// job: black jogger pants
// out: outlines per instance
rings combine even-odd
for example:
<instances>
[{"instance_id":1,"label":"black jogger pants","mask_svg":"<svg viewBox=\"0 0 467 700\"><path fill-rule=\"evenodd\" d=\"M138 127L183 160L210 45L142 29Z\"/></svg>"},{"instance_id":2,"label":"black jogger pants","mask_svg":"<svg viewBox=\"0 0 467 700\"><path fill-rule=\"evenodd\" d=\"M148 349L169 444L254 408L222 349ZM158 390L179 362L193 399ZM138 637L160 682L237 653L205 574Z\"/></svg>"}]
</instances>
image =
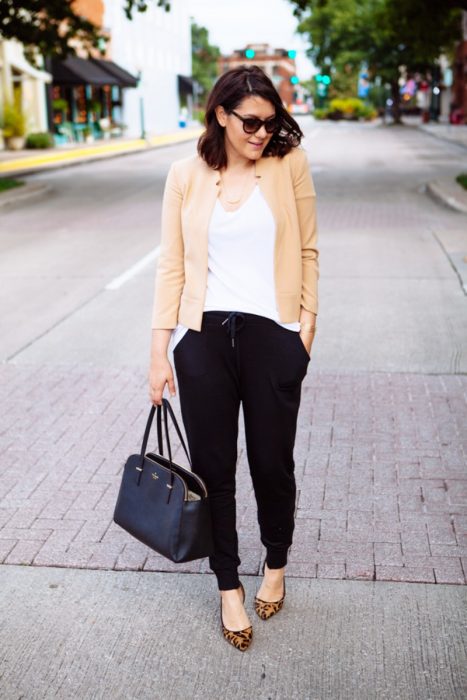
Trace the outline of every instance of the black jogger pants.
<instances>
[{"instance_id":1,"label":"black jogger pants","mask_svg":"<svg viewBox=\"0 0 467 700\"><path fill-rule=\"evenodd\" d=\"M261 540L267 551L267 564L271 569L286 566L288 549L292 543L296 492L293 453L302 384L310 358L297 331L288 330L269 318L244 312L204 311L201 332L189 329L175 347L174 356L182 416L191 455L193 470L205 480L210 497L215 549L209 563L217 578L219 590L239 588L238 568L239 564L235 491L239 406L242 401L244 415L247 455L257 506Z\"/></svg>"}]
</instances>

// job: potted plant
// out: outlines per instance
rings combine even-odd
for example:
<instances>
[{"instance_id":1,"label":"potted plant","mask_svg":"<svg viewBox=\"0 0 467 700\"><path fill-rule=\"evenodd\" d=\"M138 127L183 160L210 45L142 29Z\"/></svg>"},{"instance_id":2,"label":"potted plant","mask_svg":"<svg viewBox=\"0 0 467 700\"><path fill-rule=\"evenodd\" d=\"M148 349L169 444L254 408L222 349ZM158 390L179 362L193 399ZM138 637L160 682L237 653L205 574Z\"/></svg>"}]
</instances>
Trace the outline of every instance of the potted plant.
<instances>
[{"instance_id":1,"label":"potted plant","mask_svg":"<svg viewBox=\"0 0 467 700\"><path fill-rule=\"evenodd\" d=\"M89 108L90 106L90 112L91 112L99 117L100 117L102 110L102 106L99 100L92 100L90 103Z\"/></svg>"},{"instance_id":2,"label":"potted plant","mask_svg":"<svg viewBox=\"0 0 467 700\"><path fill-rule=\"evenodd\" d=\"M52 101L52 105L53 111L60 114L60 123L64 123L66 120L66 115L68 108L68 104L66 100L62 98L57 98Z\"/></svg>"},{"instance_id":3,"label":"potted plant","mask_svg":"<svg viewBox=\"0 0 467 700\"><path fill-rule=\"evenodd\" d=\"M25 144L26 124L26 118L22 111L15 105L10 103L5 103L4 107L3 122L3 135L6 140L7 147L12 150L19 150L23 148Z\"/></svg>"},{"instance_id":4,"label":"potted plant","mask_svg":"<svg viewBox=\"0 0 467 700\"><path fill-rule=\"evenodd\" d=\"M90 125L86 125L83 130L83 136L86 143L93 143L94 141L93 131L91 126Z\"/></svg>"}]
</instances>

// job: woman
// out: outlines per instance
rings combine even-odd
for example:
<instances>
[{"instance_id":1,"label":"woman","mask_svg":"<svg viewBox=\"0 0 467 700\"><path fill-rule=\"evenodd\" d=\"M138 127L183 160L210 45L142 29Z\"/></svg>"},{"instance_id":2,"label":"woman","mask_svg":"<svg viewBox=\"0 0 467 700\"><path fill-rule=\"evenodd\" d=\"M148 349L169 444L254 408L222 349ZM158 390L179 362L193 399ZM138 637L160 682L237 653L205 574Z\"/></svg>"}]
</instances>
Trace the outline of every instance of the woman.
<instances>
[{"instance_id":1,"label":"woman","mask_svg":"<svg viewBox=\"0 0 467 700\"><path fill-rule=\"evenodd\" d=\"M252 638L252 627L244 606L245 593L238 577L239 558L236 525L235 477L239 407L243 407L248 461L257 503L261 540L266 549L263 581L255 598L255 611L264 620L281 610L285 596L285 566L294 528L295 488L293 452L302 381L306 373L316 325L318 268L315 192L305 152L298 147L303 134L294 119L286 112L271 80L256 66L232 69L219 78L209 96L205 117L206 129L198 142L198 155L172 163L168 176L163 199L161 248L155 286L149 393L153 404L160 404L166 384L172 397L175 393L174 375L167 354L171 335L183 419L194 469L205 481L210 494L215 550L209 561L220 590L221 624L225 639L242 651L248 648Z\"/></svg>"}]
</instances>

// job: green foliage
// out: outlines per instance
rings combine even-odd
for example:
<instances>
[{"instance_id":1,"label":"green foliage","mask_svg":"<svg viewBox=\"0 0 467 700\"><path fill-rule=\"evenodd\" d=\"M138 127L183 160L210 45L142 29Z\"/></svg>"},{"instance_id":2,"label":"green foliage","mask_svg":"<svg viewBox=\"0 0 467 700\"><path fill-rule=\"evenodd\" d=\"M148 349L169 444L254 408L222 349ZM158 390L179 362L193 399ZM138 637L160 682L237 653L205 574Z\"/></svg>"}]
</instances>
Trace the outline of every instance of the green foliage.
<instances>
[{"instance_id":1,"label":"green foliage","mask_svg":"<svg viewBox=\"0 0 467 700\"><path fill-rule=\"evenodd\" d=\"M313 114L314 118L318 120L323 120L327 118L328 113L328 109L324 108L315 108Z\"/></svg>"},{"instance_id":2,"label":"green foliage","mask_svg":"<svg viewBox=\"0 0 467 700\"><path fill-rule=\"evenodd\" d=\"M467 173L460 173L456 178L456 182L461 185L464 189L467 189Z\"/></svg>"},{"instance_id":3,"label":"green foliage","mask_svg":"<svg viewBox=\"0 0 467 700\"><path fill-rule=\"evenodd\" d=\"M365 104L363 101L357 98L338 98L331 100L327 108L314 109L314 115L316 119L329 119L338 120L342 119L357 120L361 119L368 120L374 119L377 115L377 113L373 106Z\"/></svg>"},{"instance_id":4,"label":"green foliage","mask_svg":"<svg viewBox=\"0 0 467 700\"><path fill-rule=\"evenodd\" d=\"M203 109L195 109L197 110L193 110L193 119L199 122L203 125L204 125L205 117L205 110Z\"/></svg>"},{"instance_id":5,"label":"green foliage","mask_svg":"<svg viewBox=\"0 0 467 700\"><path fill-rule=\"evenodd\" d=\"M376 113L373 107L365 104L363 101L357 98L349 98L341 99L337 98L330 101L330 111L336 113L341 113L344 118L361 119L359 118L370 119L375 117Z\"/></svg>"},{"instance_id":6,"label":"green foliage","mask_svg":"<svg viewBox=\"0 0 467 700\"><path fill-rule=\"evenodd\" d=\"M19 186L24 185L24 181L20 181L10 178L0 178L0 192L7 191L7 190L15 188Z\"/></svg>"},{"instance_id":7,"label":"green foliage","mask_svg":"<svg viewBox=\"0 0 467 700\"><path fill-rule=\"evenodd\" d=\"M450 49L454 43L460 39L461 29L461 12L459 8L467 6L467 0L355 0L289 0L295 7L294 13L299 19L298 31L308 37L310 44L308 53L317 66L332 66L337 75L350 68L352 72L358 71L363 63L367 64L370 79L378 75L393 86L393 96L398 97L397 83L399 76L399 67L403 65L410 71L424 71L435 63L442 52Z\"/></svg>"},{"instance_id":8,"label":"green foliage","mask_svg":"<svg viewBox=\"0 0 467 700\"><path fill-rule=\"evenodd\" d=\"M26 131L26 118L23 112L16 105L9 102L5 102L3 111L2 128L4 138L17 137L21 137L25 135Z\"/></svg>"},{"instance_id":9,"label":"green foliage","mask_svg":"<svg viewBox=\"0 0 467 700\"><path fill-rule=\"evenodd\" d=\"M16 39L26 46L26 56L31 63L36 63L37 53L47 56L65 57L69 54L74 54L73 41L88 50L92 47L101 49L107 40L106 34L84 17L75 13L73 0L0 0L0 34L6 39ZM163 0L122 0L122 7L128 19L132 19L134 11L145 12L151 3L170 11L170 1Z\"/></svg>"},{"instance_id":10,"label":"green foliage","mask_svg":"<svg viewBox=\"0 0 467 700\"><path fill-rule=\"evenodd\" d=\"M317 65L333 64L342 68L346 63L359 67L362 61L366 61L372 72L390 80L394 78L394 73L400 65L406 65L409 70L422 69L432 65L442 51L460 38L460 10L454 9L464 3L446 0L442 3L437 0L309 0L305 2L298 0L289 0L296 8L300 21L298 31L309 36L311 46L308 52Z\"/></svg>"},{"instance_id":11,"label":"green foliage","mask_svg":"<svg viewBox=\"0 0 467 700\"><path fill-rule=\"evenodd\" d=\"M221 54L220 49L216 46L209 44L209 34L207 29L198 25L193 22L191 26L192 50L192 75L201 88L199 95L199 103L204 105L207 95L218 76L217 61Z\"/></svg>"},{"instance_id":12,"label":"green foliage","mask_svg":"<svg viewBox=\"0 0 467 700\"><path fill-rule=\"evenodd\" d=\"M334 70L332 76L332 82L329 88L328 95L330 99L341 97L352 97L356 95L359 74L360 70L358 66L348 63L343 66L341 70Z\"/></svg>"},{"instance_id":13,"label":"green foliage","mask_svg":"<svg viewBox=\"0 0 467 700\"><path fill-rule=\"evenodd\" d=\"M85 47L96 46L100 35L99 30L90 22L73 11L73 0L0 0L0 33L6 39L16 38L27 47L35 47L40 54L47 55L64 56L74 52L69 43L71 39L78 39ZM34 54L28 51L28 59L34 59Z\"/></svg>"},{"instance_id":14,"label":"green foliage","mask_svg":"<svg viewBox=\"0 0 467 700\"><path fill-rule=\"evenodd\" d=\"M55 144L52 135L48 132L38 132L36 133L32 133L27 136L26 143L26 148L31 149L44 149L53 148Z\"/></svg>"},{"instance_id":15,"label":"green foliage","mask_svg":"<svg viewBox=\"0 0 467 700\"><path fill-rule=\"evenodd\" d=\"M66 111L68 107L68 104L66 100L62 98L58 98L53 100L52 101L52 106L53 110L57 111L62 112Z\"/></svg>"},{"instance_id":16,"label":"green foliage","mask_svg":"<svg viewBox=\"0 0 467 700\"><path fill-rule=\"evenodd\" d=\"M125 0L124 9L126 15L128 19L132 19L132 14L134 10L141 12L146 12L150 3L147 2L147 0ZM157 6L164 8L166 12L170 11L171 4L169 0L152 0L153 2L157 2Z\"/></svg>"}]
</instances>

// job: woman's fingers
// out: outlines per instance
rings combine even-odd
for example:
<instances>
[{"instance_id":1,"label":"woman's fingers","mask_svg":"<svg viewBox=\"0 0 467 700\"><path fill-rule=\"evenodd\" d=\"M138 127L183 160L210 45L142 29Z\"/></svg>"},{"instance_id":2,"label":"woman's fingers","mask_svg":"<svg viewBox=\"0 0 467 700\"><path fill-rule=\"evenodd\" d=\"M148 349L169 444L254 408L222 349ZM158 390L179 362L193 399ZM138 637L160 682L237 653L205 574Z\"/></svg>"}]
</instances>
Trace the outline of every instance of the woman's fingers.
<instances>
[{"instance_id":1,"label":"woman's fingers","mask_svg":"<svg viewBox=\"0 0 467 700\"><path fill-rule=\"evenodd\" d=\"M154 371L150 372L149 383L149 394L151 402L155 405L162 405L162 399L165 387L167 385L171 396L175 396L176 391L173 372L170 363L166 362L168 366L164 367L162 371Z\"/></svg>"},{"instance_id":2,"label":"woman's fingers","mask_svg":"<svg viewBox=\"0 0 467 700\"><path fill-rule=\"evenodd\" d=\"M168 378L167 385L168 383L169 392L172 397L175 396L176 392L175 384L174 379L173 372Z\"/></svg>"}]
</instances>

